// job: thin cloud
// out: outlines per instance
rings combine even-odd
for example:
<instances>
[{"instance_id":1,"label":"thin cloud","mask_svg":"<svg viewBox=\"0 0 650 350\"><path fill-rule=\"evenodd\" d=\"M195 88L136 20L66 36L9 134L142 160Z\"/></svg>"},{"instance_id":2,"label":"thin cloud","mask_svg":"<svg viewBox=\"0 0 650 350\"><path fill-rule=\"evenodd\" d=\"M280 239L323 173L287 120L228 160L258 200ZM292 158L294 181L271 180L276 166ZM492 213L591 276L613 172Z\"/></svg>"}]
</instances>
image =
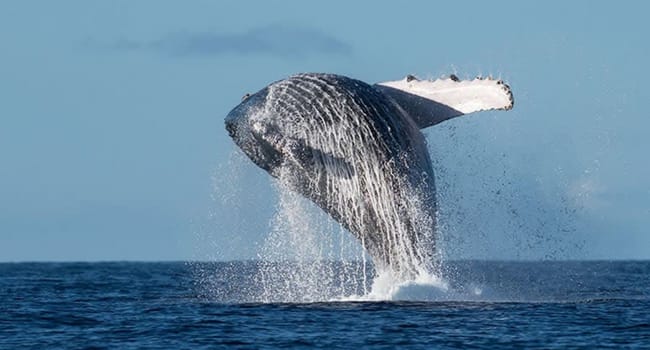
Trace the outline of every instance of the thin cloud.
<instances>
[{"instance_id":1,"label":"thin cloud","mask_svg":"<svg viewBox=\"0 0 650 350\"><path fill-rule=\"evenodd\" d=\"M349 55L352 51L350 45L330 35L311 28L280 25L270 25L272 26L259 27L242 33L184 32L175 33L153 41L139 41L128 39L120 40L110 47L115 50L134 51L152 51L175 56L215 56L231 54L236 55L256 55L263 54L286 57L302 57L312 55L326 54Z\"/></svg>"}]
</instances>

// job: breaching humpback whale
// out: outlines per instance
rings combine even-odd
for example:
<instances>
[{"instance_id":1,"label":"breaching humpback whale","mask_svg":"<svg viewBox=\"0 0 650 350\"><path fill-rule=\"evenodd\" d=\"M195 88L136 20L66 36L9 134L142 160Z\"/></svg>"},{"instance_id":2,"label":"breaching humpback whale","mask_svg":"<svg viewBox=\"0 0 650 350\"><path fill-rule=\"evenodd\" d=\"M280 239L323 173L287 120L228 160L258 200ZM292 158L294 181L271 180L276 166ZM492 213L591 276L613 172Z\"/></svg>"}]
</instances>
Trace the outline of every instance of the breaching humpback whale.
<instances>
[{"instance_id":1,"label":"breaching humpback whale","mask_svg":"<svg viewBox=\"0 0 650 350\"><path fill-rule=\"evenodd\" d=\"M340 75L311 73L295 75L273 83L252 95L246 94L241 103L228 114L225 120L226 128L234 141L254 163L320 207L353 234L367 251L379 271L388 270L406 280L428 270L432 267L435 242L436 201L433 169L425 138L420 130L460 115L485 110L510 110L514 104L510 87L500 80L478 78L461 82L455 75L434 81L422 80L410 75L401 80L385 82L372 85Z\"/></svg>"}]
</instances>

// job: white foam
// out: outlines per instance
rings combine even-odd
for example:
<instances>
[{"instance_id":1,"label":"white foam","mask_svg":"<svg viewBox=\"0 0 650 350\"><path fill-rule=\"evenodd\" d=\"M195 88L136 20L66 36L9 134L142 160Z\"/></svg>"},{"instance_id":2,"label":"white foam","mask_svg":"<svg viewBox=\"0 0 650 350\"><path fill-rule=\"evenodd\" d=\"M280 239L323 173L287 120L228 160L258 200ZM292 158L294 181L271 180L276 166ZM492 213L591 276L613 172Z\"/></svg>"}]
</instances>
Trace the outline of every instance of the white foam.
<instances>
[{"instance_id":1,"label":"white foam","mask_svg":"<svg viewBox=\"0 0 650 350\"><path fill-rule=\"evenodd\" d=\"M373 282L371 293L367 296L371 300L390 300L395 301L399 300L420 301L438 300L446 297L449 290L448 284L440 278L434 275L424 273L420 274L413 280L408 280L404 281L396 280L390 271L386 271L379 274Z\"/></svg>"}]
</instances>

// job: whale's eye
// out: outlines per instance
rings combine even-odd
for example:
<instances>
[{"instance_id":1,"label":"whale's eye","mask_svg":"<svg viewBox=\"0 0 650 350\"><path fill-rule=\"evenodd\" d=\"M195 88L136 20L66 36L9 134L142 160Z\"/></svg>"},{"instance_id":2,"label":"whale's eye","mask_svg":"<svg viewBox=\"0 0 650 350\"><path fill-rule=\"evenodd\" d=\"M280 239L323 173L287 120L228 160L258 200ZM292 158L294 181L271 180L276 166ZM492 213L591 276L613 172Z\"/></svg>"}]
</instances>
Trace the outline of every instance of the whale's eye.
<instances>
[{"instance_id":1,"label":"whale's eye","mask_svg":"<svg viewBox=\"0 0 650 350\"><path fill-rule=\"evenodd\" d=\"M241 100L243 101L250 97L251 95L250 93L246 93L242 98Z\"/></svg>"}]
</instances>

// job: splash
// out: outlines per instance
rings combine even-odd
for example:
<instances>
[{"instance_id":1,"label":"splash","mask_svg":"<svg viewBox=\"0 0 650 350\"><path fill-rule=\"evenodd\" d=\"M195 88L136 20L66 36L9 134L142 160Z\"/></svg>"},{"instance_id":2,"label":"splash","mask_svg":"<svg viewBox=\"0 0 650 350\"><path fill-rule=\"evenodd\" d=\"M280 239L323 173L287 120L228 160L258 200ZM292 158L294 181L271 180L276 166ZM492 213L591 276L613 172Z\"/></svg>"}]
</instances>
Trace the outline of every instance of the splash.
<instances>
[{"instance_id":1,"label":"splash","mask_svg":"<svg viewBox=\"0 0 650 350\"><path fill-rule=\"evenodd\" d=\"M229 302L300 302L409 300L413 301L468 300L517 300L517 289L509 294L492 290L502 285L486 286L482 278L468 276L467 270L457 270L448 264L440 263L434 273L425 273L408 280L375 266L364 251L363 244L311 202L307 200L287 186L286 178L281 177L273 182L277 199L267 201L276 205L275 213L270 216L270 227L255 228L265 232L257 248L257 261L244 264L232 263L218 269L205 264L197 274L197 282L208 299ZM477 216L490 208L507 212L513 202L512 197L507 195L508 201L497 200L514 186L502 177L486 176L485 183L477 189L493 196L492 200L469 198L482 205L478 208L453 211L460 201L476 191L469 191L454 185L454 180L470 181L459 175L457 161L452 158L453 152L449 151L449 159L437 157L436 168L443 207L436 236L443 244L438 246L439 262L445 261L450 245L460 246L459 237L484 243L489 242L490 233L483 229L467 227L470 222L485 222ZM245 178L258 170L236 149L227 163L216 171L214 192L216 201L223 203L236 214L241 216L240 221L250 221L250 212L237 213L259 201L259 196L249 195L249 191L242 191L242 187L250 187L252 180ZM219 231L214 234L228 237L219 244L204 238L209 249L227 251L231 244L256 246L252 241L244 242L241 237L251 237L251 223L242 227L223 229L223 223L218 223ZM510 169L506 164L479 162L473 169L497 168L504 172ZM492 224L509 225L512 219L488 213L497 217L497 222ZM268 178L260 176L254 180L264 185ZM219 260L223 257L213 253L207 258ZM476 158L493 159L492 155L481 155ZM526 223L534 228L535 220ZM456 143L442 139L453 147Z\"/></svg>"},{"instance_id":2,"label":"splash","mask_svg":"<svg viewBox=\"0 0 650 350\"><path fill-rule=\"evenodd\" d=\"M459 284L452 276L459 273L440 263L438 271L445 269L445 278L441 277L442 273L423 273L411 279L405 279L388 269L378 269L367 254L362 243L314 204L288 187L282 178L272 182L275 193L263 193L263 197L278 197L268 199L269 203L275 203L275 213L269 216L269 227L258 226L260 220L250 220L250 212L245 212L244 208L259 207L260 194L252 195L242 189L266 183L266 177L254 177L257 171L239 151L235 149L227 161L215 170L214 183L214 200L220 207L212 210L217 213L228 212L215 218L214 227L218 227L219 231L201 236L200 244L209 253L197 259L215 261L233 258L228 254L233 244L251 246L257 259L253 261L236 261L193 264L198 293L207 300L231 303L256 302L268 303L275 302L305 303L314 302L379 301L419 301L480 300L486 296L486 287L467 281ZM246 241L241 237L253 237L252 232L258 231L263 232L256 243L254 238ZM235 220L223 221L223 215L239 215ZM224 226L224 222L238 221L238 225Z\"/></svg>"},{"instance_id":3,"label":"splash","mask_svg":"<svg viewBox=\"0 0 650 350\"><path fill-rule=\"evenodd\" d=\"M258 253L259 269L255 278L257 284L261 289L260 300L264 302L312 302L332 300L347 295L366 294L369 287L371 265L363 249L349 234L325 215L311 203L286 187L286 185L278 181L274 184L279 198L276 213L271 223L271 230Z\"/></svg>"},{"instance_id":4,"label":"splash","mask_svg":"<svg viewBox=\"0 0 650 350\"><path fill-rule=\"evenodd\" d=\"M388 300L435 300L446 294L448 288L445 282L431 270L432 263L427 266L418 266L418 274L413 278L406 277L402 271L390 269L390 266L379 267L371 261L367 254L364 240L357 240L346 230L309 201L294 191L290 185L294 180L291 172L285 171L275 182L278 199L277 211L271 223L271 231L266 238L258 255L259 267L256 277L256 284L262 289L258 301L269 302L365 301ZM421 214L414 205L411 213L413 222L420 218L429 218ZM413 255L405 254L397 258L410 259ZM419 223L423 225L432 223L427 221ZM395 213L382 213L387 216ZM416 264L410 260L408 264Z\"/></svg>"}]
</instances>

